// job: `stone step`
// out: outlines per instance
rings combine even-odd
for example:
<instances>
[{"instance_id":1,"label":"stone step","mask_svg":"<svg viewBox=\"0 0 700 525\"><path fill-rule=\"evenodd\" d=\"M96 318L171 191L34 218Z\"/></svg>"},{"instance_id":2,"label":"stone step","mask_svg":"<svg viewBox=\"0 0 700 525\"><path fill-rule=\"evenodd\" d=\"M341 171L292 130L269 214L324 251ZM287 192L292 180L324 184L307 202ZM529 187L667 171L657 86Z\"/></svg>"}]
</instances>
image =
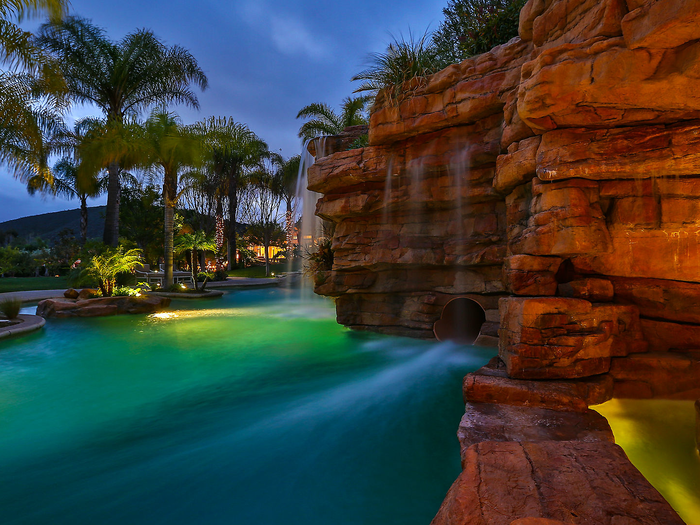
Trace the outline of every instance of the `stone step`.
<instances>
[{"instance_id":1,"label":"stone step","mask_svg":"<svg viewBox=\"0 0 700 525\"><path fill-rule=\"evenodd\" d=\"M463 468L466 468L465 459L469 448L476 444L487 441L538 442L547 441L575 441L592 442L601 441L614 443L614 436L606 419L595 411L576 412L485 403L467 403L465 414L462 419L457 433L460 445Z\"/></svg>"},{"instance_id":2,"label":"stone step","mask_svg":"<svg viewBox=\"0 0 700 525\"><path fill-rule=\"evenodd\" d=\"M613 443L603 442L551 441L522 443L489 441L474 445L467 450L465 456L465 468L448 493L431 525L512 525L515 520L526 518L542 518L583 525L618 525L623 524L680 525L684 523L673 509L630 462L622 449ZM528 523L548 523L534 521Z\"/></svg>"},{"instance_id":3,"label":"stone step","mask_svg":"<svg viewBox=\"0 0 700 525\"><path fill-rule=\"evenodd\" d=\"M619 398L644 399L657 398L694 400L700 397L700 352L651 352L612 359L610 374L614 379L614 397Z\"/></svg>"},{"instance_id":4,"label":"stone step","mask_svg":"<svg viewBox=\"0 0 700 525\"><path fill-rule=\"evenodd\" d=\"M466 375L463 382L463 393L465 402L499 403L507 405L525 406L584 412L592 405L600 404L612 398L613 390L613 378L607 374L576 380L532 380L512 379L508 377L504 363L496 356L485 366L475 372Z\"/></svg>"}]
</instances>

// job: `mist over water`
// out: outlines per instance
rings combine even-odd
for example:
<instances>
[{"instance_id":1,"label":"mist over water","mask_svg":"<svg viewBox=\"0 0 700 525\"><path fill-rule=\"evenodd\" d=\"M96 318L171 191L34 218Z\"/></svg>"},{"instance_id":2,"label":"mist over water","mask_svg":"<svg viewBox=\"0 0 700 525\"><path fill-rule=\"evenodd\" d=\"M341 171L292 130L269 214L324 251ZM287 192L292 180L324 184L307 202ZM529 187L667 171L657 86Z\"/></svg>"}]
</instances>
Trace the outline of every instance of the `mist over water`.
<instances>
[{"instance_id":1,"label":"mist over water","mask_svg":"<svg viewBox=\"0 0 700 525\"><path fill-rule=\"evenodd\" d=\"M219 301L181 304L183 308L168 315L49 321L44 332L0 345L0 506L4 524L224 524L428 524L460 470L456 429L463 410L460 388L462 375L483 365L494 351L351 332L335 324L332 301L300 298L298 293L275 289L232 292Z\"/></svg>"}]
</instances>

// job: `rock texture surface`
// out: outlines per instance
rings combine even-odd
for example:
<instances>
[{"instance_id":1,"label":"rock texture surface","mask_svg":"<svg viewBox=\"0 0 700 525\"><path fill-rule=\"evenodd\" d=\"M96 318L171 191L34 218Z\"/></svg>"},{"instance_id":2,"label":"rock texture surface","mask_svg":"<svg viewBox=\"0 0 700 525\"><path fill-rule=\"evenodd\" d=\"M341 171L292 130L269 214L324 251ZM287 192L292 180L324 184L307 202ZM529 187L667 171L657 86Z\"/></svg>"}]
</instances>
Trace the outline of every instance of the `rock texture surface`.
<instances>
[{"instance_id":1,"label":"rock texture surface","mask_svg":"<svg viewBox=\"0 0 700 525\"><path fill-rule=\"evenodd\" d=\"M38 304L36 314L45 318L91 317L96 317L125 314L138 314L159 312L169 306L171 300L168 298L152 296L144 297L107 297L103 298L70 300L49 299L42 301Z\"/></svg>"},{"instance_id":2,"label":"rock texture surface","mask_svg":"<svg viewBox=\"0 0 700 525\"><path fill-rule=\"evenodd\" d=\"M466 451L464 459L466 467L450 490L432 525L509 525L519 518L543 518L584 525L617 525L622 524L667 525L680 525L684 523L672 508L632 465L620 447L612 443L571 441L515 442L499 442L487 441L472 446Z\"/></svg>"}]
</instances>

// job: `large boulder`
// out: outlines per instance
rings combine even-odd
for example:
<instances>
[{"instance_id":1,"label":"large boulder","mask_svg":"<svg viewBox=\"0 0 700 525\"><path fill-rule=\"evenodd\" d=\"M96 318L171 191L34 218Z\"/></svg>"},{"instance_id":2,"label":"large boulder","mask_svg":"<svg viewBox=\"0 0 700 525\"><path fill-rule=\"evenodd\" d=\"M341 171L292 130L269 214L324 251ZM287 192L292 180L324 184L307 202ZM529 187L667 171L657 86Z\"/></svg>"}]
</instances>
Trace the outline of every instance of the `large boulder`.
<instances>
[{"instance_id":1,"label":"large boulder","mask_svg":"<svg viewBox=\"0 0 700 525\"><path fill-rule=\"evenodd\" d=\"M586 377L608 372L612 356L624 356L630 353L647 351L647 345L643 338L637 309L631 306L594 304L582 299L551 297L535 298L504 298L500 300L501 321L499 355L505 363L509 377L525 379L553 379Z\"/></svg>"},{"instance_id":2,"label":"large boulder","mask_svg":"<svg viewBox=\"0 0 700 525\"><path fill-rule=\"evenodd\" d=\"M49 299L42 301L38 304L36 314L45 318L92 317L97 317L124 314L138 314L158 312L168 307L172 299L163 297L151 296L141 297L110 297L72 301L56 299Z\"/></svg>"}]
</instances>

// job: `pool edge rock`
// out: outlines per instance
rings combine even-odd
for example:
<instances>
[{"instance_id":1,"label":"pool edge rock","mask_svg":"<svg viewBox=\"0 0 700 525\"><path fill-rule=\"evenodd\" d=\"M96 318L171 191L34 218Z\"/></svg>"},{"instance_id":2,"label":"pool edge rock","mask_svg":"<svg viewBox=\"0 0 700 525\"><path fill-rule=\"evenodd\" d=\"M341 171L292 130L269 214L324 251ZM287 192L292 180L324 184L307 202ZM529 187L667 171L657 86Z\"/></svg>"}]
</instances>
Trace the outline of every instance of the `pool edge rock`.
<instances>
[{"instance_id":1,"label":"pool edge rock","mask_svg":"<svg viewBox=\"0 0 700 525\"><path fill-rule=\"evenodd\" d=\"M146 296L144 297L107 297L83 300L53 299L48 299L40 302L37 307L37 315L47 318L92 317L98 317L127 314L145 314L158 312L170 306L171 298Z\"/></svg>"}]
</instances>

